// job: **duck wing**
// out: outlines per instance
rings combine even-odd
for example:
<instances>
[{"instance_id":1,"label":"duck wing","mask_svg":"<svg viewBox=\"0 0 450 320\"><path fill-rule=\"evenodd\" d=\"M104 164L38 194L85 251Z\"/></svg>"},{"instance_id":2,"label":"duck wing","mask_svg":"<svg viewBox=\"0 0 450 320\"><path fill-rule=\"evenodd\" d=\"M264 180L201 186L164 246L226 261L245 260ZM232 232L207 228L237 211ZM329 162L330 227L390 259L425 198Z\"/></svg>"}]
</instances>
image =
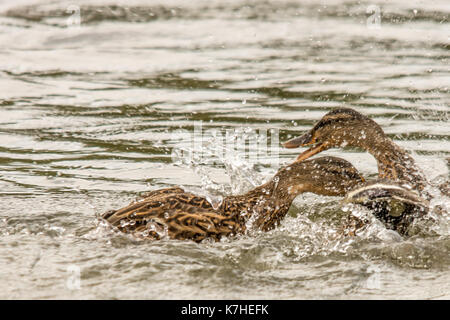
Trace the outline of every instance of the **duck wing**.
<instances>
[{"instance_id":1,"label":"duck wing","mask_svg":"<svg viewBox=\"0 0 450 320\"><path fill-rule=\"evenodd\" d=\"M415 218L422 216L428 213L429 209L429 202L418 194L418 192L404 187L400 184L389 180L377 180L368 182L349 192L345 197L344 202L349 203L354 203L362 205L370 209L377 218L382 221L387 228L395 230L402 234L407 234L408 229Z\"/></svg>"},{"instance_id":2,"label":"duck wing","mask_svg":"<svg viewBox=\"0 0 450 320\"><path fill-rule=\"evenodd\" d=\"M127 233L132 233L140 238L160 239L165 236L175 239L189 239L199 242L207 238L211 238L217 241L223 236L228 236L235 233L242 232L244 227L239 224L233 215L226 215L219 209L214 209L210 203L203 197L197 196L179 189L172 190L158 190L135 202L121 209L107 212L102 216L107 222L121 231Z\"/></svg>"}]
</instances>

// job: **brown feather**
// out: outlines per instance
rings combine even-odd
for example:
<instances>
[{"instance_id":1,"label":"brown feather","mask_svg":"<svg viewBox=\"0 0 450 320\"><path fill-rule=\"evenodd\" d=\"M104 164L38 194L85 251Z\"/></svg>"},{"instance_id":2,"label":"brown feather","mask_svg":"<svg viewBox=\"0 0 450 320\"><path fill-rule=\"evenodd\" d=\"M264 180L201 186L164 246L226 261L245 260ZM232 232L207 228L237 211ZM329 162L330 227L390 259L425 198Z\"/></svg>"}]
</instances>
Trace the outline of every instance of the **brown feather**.
<instances>
[{"instance_id":1,"label":"brown feather","mask_svg":"<svg viewBox=\"0 0 450 320\"><path fill-rule=\"evenodd\" d=\"M158 240L165 236L174 239L189 239L199 242L207 238L218 241L223 237L246 233L249 220L253 217L251 227L265 231L270 230L277 226L287 213L292 202L299 193L306 192L312 192L325 195L344 195L349 190L363 181L354 167L345 160L333 157L323 157L299 163L294 163L279 170L273 179L243 195L225 197L218 208L214 208L207 199L185 191L179 187L163 189L150 192L144 197L119 210L106 212L102 217L109 223L123 232L135 234L137 237Z\"/></svg>"}]
</instances>

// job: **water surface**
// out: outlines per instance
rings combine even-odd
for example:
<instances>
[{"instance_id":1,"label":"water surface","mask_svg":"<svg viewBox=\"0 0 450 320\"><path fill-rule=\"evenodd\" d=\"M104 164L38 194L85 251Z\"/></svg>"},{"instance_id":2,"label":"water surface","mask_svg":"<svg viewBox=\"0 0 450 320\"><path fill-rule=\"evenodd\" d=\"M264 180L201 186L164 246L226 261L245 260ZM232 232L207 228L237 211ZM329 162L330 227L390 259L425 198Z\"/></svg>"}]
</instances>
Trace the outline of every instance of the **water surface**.
<instances>
[{"instance_id":1,"label":"water surface","mask_svg":"<svg viewBox=\"0 0 450 320\"><path fill-rule=\"evenodd\" d=\"M279 165L291 162L301 150L286 150L275 144L276 150L249 164L246 159L188 162L172 162L171 151L178 142L172 134L181 129L192 135L195 124L201 121L203 129L268 131L268 143L275 139L270 130L278 133L281 142L308 129L332 107L348 106L366 114L378 122L394 141L410 151L433 185L449 180L450 136L449 1L326 1L227 1L76 1L80 11L80 26L72 2L26 0L0 3L0 294L0 298L79 299L358 299L437 299L450 297L450 232L448 215L405 240L373 220L369 229L353 238L339 237L338 230L351 212L340 207L339 198L300 195L280 228L267 233L255 233L213 244L176 241L143 242L113 232L97 220L102 212L129 204L141 192L177 185L193 188L209 188L223 194L240 192L271 177ZM324 153L342 157L353 163L368 179L377 177L376 162L370 155L354 150L330 150ZM434 204L450 209L450 199L435 191ZM381 10L379 25L373 14L369 5ZM80 288L75 284L80 272Z\"/></svg>"}]
</instances>

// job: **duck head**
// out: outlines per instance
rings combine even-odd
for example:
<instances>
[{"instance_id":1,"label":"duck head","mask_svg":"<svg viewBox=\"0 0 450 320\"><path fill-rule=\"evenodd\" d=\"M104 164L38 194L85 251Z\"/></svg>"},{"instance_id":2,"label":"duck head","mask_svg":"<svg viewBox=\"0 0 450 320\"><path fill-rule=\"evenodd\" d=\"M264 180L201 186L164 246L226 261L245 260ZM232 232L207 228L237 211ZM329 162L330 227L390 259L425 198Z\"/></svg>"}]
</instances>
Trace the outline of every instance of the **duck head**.
<instances>
[{"instance_id":1,"label":"duck head","mask_svg":"<svg viewBox=\"0 0 450 320\"><path fill-rule=\"evenodd\" d=\"M338 147L358 147L370 151L374 145L380 145L379 140L383 140L385 136L384 132L378 124L366 116L350 108L339 108L328 113L308 132L298 137L291 139L282 145L287 148L294 148L306 146L311 147L299 155L296 161L302 161L307 159L316 154L328 149Z\"/></svg>"},{"instance_id":2,"label":"duck head","mask_svg":"<svg viewBox=\"0 0 450 320\"><path fill-rule=\"evenodd\" d=\"M343 196L349 191L360 185L364 180L357 170L352 164L345 160L340 158L326 156L299 162L295 162L285 167L278 172L272 180L278 184L275 189L280 197L294 198L301 193L310 192L320 195L331 196Z\"/></svg>"}]
</instances>

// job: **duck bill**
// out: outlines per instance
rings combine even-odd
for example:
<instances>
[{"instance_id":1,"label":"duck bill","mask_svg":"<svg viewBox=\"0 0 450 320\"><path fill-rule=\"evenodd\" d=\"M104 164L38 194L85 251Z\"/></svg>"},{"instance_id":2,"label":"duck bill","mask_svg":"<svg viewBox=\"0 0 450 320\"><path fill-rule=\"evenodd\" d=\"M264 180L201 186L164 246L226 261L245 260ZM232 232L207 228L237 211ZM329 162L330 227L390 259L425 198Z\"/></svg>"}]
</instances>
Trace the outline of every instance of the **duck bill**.
<instances>
[{"instance_id":1,"label":"duck bill","mask_svg":"<svg viewBox=\"0 0 450 320\"><path fill-rule=\"evenodd\" d=\"M319 153L327 149L327 147L322 143L319 144L309 149L302 153L297 157L296 161L300 161L299 162L307 159L318 153Z\"/></svg>"},{"instance_id":2,"label":"duck bill","mask_svg":"<svg viewBox=\"0 0 450 320\"><path fill-rule=\"evenodd\" d=\"M284 147L287 148L295 148L312 144L313 142L312 134L309 132L305 134L295 138L291 139L284 143L283 144Z\"/></svg>"},{"instance_id":3,"label":"duck bill","mask_svg":"<svg viewBox=\"0 0 450 320\"><path fill-rule=\"evenodd\" d=\"M314 144L313 137L311 133L312 132L309 132L305 134L287 141L282 145L286 148L296 148L302 146L308 146ZM327 145L323 143L319 143L302 153L297 157L296 161L302 161L307 159L314 155L323 151L327 149Z\"/></svg>"}]
</instances>

